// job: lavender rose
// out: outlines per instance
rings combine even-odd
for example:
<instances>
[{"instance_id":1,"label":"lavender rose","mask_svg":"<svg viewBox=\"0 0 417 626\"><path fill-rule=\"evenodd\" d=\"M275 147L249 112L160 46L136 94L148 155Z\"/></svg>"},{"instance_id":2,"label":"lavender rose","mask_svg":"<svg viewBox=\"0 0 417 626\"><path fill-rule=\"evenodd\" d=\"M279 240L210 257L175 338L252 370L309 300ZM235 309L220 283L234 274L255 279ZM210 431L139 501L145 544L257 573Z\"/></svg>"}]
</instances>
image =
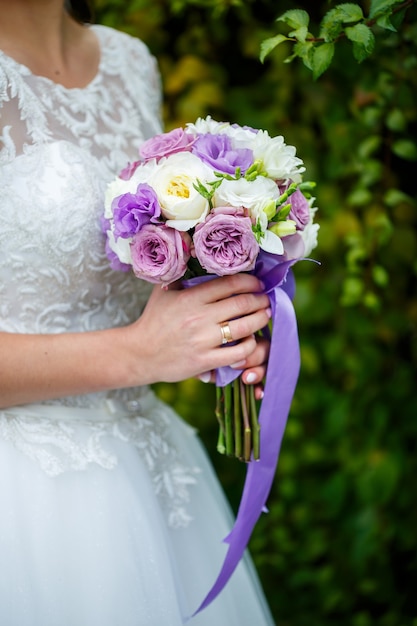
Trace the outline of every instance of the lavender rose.
<instances>
[{"instance_id":1,"label":"lavender rose","mask_svg":"<svg viewBox=\"0 0 417 626\"><path fill-rule=\"evenodd\" d=\"M217 207L209 215L205 222L197 225L194 234L194 252L202 267L208 272L221 276L234 274L243 271L253 270L259 251L259 246L252 231L252 222L243 208L225 207Z\"/></svg>"},{"instance_id":2,"label":"lavender rose","mask_svg":"<svg viewBox=\"0 0 417 626\"><path fill-rule=\"evenodd\" d=\"M132 265L135 275L151 283L167 285L183 277L190 257L190 251L191 239L188 234L162 225L147 224L134 236L130 247L131 251Z\"/></svg>"},{"instance_id":3,"label":"lavender rose","mask_svg":"<svg viewBox=\"0 0 417 626\"><path fill-rule=\"evenodd\" d=\"M288 199L288 201L291 205L291 210L289 214L289 219L293 220L296 224L297 230L304 230L307 225L310 221L310 208L309 204L307 200L301 191L298 188Z\"/></svg>"},{"instance_id":4,"label":"lavender rose","mask_svg":"<svg viewBox=\"0 0 417 626\"><path fill-rule=\"evenodd\" d=\"M193 136L188 134L181 128L177 128L169 132L154 136L143 143L139 150L141 157L146 160L152 159L154 158L158 160L164 157L180 152L191 151L191 146L195 140Z\"/></svg>"},{"instance_id":5,"label":"lavender rose","mask_svg":"<svg viewBox=\"0 0 417 626\"><path fill-rule=\"evenodd\" d=\"M138 232L145 224L157 222L161 212L161 208L154 190L147 183L140 183L135 194L129 193L122 194L114 199L111 206L113 212L114 226L114 233L115 237L129 238Z\"/></svg>"},{"instance_id":6,"label":"lavender rose","mask_svg":"<svg viewBox=\"0 0 417 626\"><path fill-rule=\"evenodd\" d=\"M240 168L242 175L253 163L254 159L252 151L246 148L233 148L231 138L224 134L214 135L208 133L198 136L192 148L192 153L196 155L205 163L216 171L232 175L235 174L237 168Z\"/></svg>"}]
</instances>

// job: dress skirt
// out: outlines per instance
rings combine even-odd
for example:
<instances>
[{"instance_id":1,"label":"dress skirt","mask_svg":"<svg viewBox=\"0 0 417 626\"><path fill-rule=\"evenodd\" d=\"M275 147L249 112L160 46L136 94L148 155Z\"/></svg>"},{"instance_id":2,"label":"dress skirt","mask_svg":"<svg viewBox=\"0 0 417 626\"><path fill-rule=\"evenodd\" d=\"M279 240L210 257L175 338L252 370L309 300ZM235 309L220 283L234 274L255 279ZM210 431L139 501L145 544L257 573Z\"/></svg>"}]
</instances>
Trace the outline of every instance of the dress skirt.
<instances>
[{"instance_id":1,"label":"dress skirt","mask_svg":"<svg viewBox=\"0 0 417 626\"><path fill-rule=\"evenodd\" d=\"M218 575L226 550L223 538L230 532L233 522L229 508L207 456L195 432L149 390L144 388L138 400L125 402L115 399L93 402L91 406L31 405L0 411L0 625L5 626L180 626L197 609ZM273 622L249 557L245 556L224 590L212 604L187 623L198 626L271 626Z\"/></svg>"}]
</instances>

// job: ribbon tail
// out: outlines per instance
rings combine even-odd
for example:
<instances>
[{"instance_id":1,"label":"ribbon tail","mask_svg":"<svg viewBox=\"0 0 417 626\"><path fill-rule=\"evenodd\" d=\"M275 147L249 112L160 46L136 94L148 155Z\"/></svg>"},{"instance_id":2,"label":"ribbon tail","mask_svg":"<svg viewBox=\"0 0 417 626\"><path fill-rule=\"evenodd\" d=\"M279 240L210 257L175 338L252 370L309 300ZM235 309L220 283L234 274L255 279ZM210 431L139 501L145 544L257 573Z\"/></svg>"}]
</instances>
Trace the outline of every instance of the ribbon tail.
<instances>
[{"instance_id":1,"label":"ribbon tail","mask_svg":"<svg viewBox=\"0 0 417 626\"><path fill-rule=\"evenodd\" d=\"M213 586L195 613L195 615L208 606L220 593L232 575L244 553L255 524L266 507L266 503L275 475L279 454L287 420L299 373L300 359L297 325L295 312L290 298L282 288L277 287L268 293L271 303L273 328L264 394L259 417L260 431L260 447L261 453L259 461L251 461L248 466L242 497L234 526L230 534L224 540L229 546L220 572Z\"/></svg>"}]
</instances>

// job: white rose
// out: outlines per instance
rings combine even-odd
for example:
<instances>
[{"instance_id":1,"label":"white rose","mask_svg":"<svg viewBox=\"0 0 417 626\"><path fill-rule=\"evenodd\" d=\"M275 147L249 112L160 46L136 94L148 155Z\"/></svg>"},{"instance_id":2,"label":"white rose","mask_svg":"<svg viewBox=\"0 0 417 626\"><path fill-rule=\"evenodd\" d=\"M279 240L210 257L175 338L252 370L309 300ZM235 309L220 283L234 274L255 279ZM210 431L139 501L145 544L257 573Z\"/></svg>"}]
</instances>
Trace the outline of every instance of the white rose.
<instances>
[{"instance_id":1,"label":"white rose","mask_svg":"<svg viewBox=\"0 0 417 626\"><path fill-rule=\"evenodd\" d=\"M256 220L265 207L273 201L277 200L280 194L276 183L272 180L262 176L258 176L255 180L249 181L244 178L236 180L223 180L222 184L219 186L214 195L214 202L215 206L233 206L235 207L242 206L248 209L252 217Z\"/></svg>"},{"instance_id":2,"label":"white rose","mask_svg":"<svg viewBox=\"0 0 417 626\"><path fill-rule=\"evenodd\" d=\"M205 185L214 178L212 170L207 166L196 156L188 152L174 154L161 161L148 182L154 189L159 201L163 216L168 220L167 225L182 231L188 230L204 219L209 211L209 202L193 187L198 181Z\"/></svg>"},{"instance_id":3,"label":"white rose","mask_svg":"<svg viewBox=\"0 0 417 626\"><path fill-rule=\"evenodd\" d=\"M284 180L291 179L296 182L300 182L301 178L300 174L306 170L303 166L303 161L296 156L296 149L294 146L286 145L282 136L271 138L266 131L259 131L255 137L253 145L254 156L263 162L264 168L268 175L275 180Z\"/></svg>"}]
</instances>

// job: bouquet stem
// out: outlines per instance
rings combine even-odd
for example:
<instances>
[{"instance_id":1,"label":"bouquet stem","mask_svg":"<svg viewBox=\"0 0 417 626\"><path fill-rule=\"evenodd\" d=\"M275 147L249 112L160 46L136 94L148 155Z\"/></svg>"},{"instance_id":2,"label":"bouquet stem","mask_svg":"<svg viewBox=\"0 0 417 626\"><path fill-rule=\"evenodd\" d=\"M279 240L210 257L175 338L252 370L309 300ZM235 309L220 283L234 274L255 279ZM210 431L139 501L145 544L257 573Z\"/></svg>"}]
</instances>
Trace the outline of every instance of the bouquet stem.
<instances>
[{"instance_id":1,"label":"bouquet stem","mask_svg":"<svg viewBox=\"0 0 417 626\"><path fill-rule=\"evenodd\" d=\"M239 378L225 386L216 388L216 414L219 424L219 433L217 447L219 453L235 457L247 463L252 459L259 460L260 456L260 427L258 421L258 410L253 385L244 385L242 379Z\"/></svg>"},{"instance_id":2,"label":"bouquet stem","mask_svg":"<svg viewBox=\"0 0 417 626\"><path fill-rule=\"evenodd\" d=\"M240 386L239 379L235 379L232 384L233 384L233 396L235 400L234 405L234 425L235 447L235 455L238 459L242 457L242 426L241 413L240 390Z\"/></svg>"},{"instance_id":3,"label":"bouquet stem","mask_svg":"<svg viewBox=\"0 0 417 626\"><path fill-rule=\"evenodd\" d=\"M226 454L225 435L225 431L223 415L223 391L221 387L216 387L216 403L215 414L217 419L219 423L219 429L218 436L217 449L220 454Z\"/></svg>"}]
</instances>

